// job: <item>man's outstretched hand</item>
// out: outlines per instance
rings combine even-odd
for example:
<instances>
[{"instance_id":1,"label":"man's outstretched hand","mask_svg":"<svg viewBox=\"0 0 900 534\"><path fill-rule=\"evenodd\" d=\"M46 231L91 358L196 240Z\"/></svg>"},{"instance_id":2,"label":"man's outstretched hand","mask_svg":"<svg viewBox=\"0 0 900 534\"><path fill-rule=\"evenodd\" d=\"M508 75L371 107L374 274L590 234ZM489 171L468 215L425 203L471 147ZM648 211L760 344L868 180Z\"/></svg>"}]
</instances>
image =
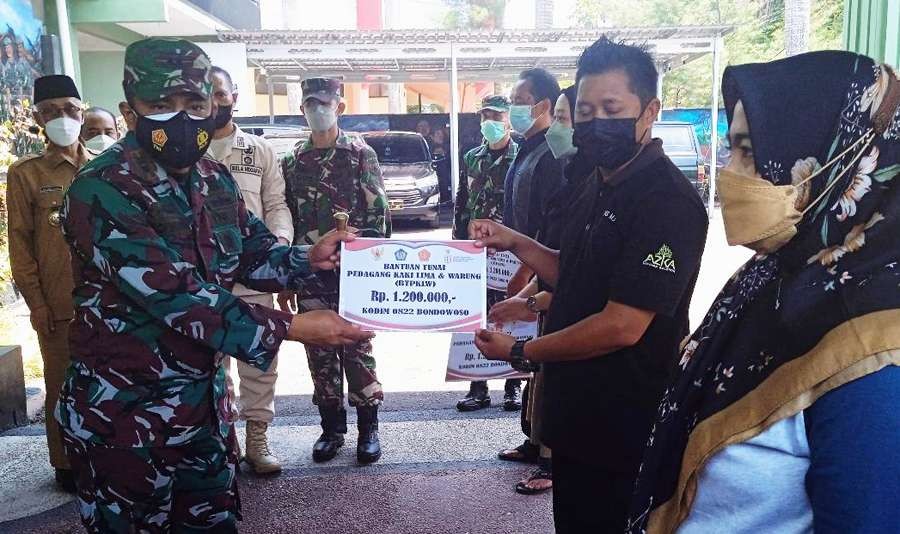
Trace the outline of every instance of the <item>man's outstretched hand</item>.
<instances>
[{"instance_id":1,"label":"man's outstretched hand","mask_svg":"<svg viewBox=\"0 0 900 534\"><path fill-rule=\"evenodd\" d=\"M515 253L515 250L524 236L500 224L490 220L481 219L470 222L469 227L469 238L476 241L475 245L481 247L488 248L490 252L499 251L511 251Z\"/></svg>"},{"instance_id":2,"label":"man's outstretched hand","mask_svg":"<svg viewBox=\"0 0 900 534\"><path fill-rule=\"evenodd\" d=\"M491 360L509 361L511 358L511 350L515 342L515 338L504 333L481 329L476 332L474 341L476 346L485 358Z\"/></svg>"},{"instance_id":3,"label":"man's outstretched hand","mask_svg":"<svg viewBox=\"0 0 900 534\"><path fill-rule=\"evenodd\" d=\"M365 331L342 318L336 313L330 310L316 310L294 316L288 331L287 339L317 346L340 346L353 344L373 338L375 333Z\"/></svg>"},{"instance_id":4,"label":"man's outstretched hand","mask_svg":"<svg viewBox=\"0 0 900 534\"><path fill-rule=\"evenodd\" d=\"M324 271L333 270L339 267L340 261L340 243L353 241L356 237L355 233L355 229L351 228L346 231L340 231L332 230L321 237L308 251L308 256L311 267L315 271L319 270Z\"/></svg>"}]
</instances>

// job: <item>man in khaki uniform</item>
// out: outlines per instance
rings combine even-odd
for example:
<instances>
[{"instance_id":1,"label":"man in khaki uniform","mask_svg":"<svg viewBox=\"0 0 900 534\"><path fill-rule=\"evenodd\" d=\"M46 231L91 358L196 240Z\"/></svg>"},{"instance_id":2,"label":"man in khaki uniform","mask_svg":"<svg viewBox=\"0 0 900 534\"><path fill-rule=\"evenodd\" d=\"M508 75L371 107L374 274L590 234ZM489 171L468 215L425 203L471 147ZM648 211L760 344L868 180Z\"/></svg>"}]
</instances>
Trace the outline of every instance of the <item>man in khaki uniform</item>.
<instances>
[{"instance_id":1,"label":"man in khaki uniform","mask_svg":"<svg viewBox=\"0 0 900 534\"><path fill-rule=\"evenodd\" d=\"M73 280L68 246L60 229L60 213L64 194L77 172L93 155L78 141L83 120L82 103L74 82L66 76L52 75L36 79L34 88L35 120L44 130L48 143L44 152L23 157L8 168L7 195L10 262L14 281L29 307L32 326L37 332L43 362L46 391L46 424L50 461L55 470L57 485L66 491L74 492L74 482L68 461L63 450L58 424L52 416L69 362L69 322L73 316Z\"/></svg>"},{"instance_id":2,"label":"man in khaki uniform","mask_svg":"<svg viewBox=\"0 0 900 534\"><path fill-rule=\"evenodd\" d=\"M207 155L224 164L228 169L238 185L248 209L260 218L283 245L291 245L293 238L293 221L285 198L285 184L280 165L271 146L262 138L241 131L232 120L233 107L237 99L237 93L228 72L218 67L212 67L213 97L218 107L214 135ZM246 459L258 474L278 473L282 469L278 458L269 451L266 432L274 417L274 393L277 374L277 357L266 372L241 361L236 362L240 383L240 417L246 421ZM273 308L273 294L261 293L236 283L233 293L247 302ZM225 358L229 391L233 392L230 370L233 358Z\"/></svg>"}]
</instances>

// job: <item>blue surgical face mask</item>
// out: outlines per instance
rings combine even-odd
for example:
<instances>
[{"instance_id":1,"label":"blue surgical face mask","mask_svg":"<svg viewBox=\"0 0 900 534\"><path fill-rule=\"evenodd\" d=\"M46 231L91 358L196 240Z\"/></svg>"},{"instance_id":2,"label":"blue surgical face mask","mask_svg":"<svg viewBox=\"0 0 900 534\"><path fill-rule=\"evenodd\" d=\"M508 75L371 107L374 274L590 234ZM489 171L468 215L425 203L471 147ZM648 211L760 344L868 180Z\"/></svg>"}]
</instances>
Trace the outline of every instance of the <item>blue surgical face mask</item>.
<instances>
[{"instance_id":1,"label":"blue surgical face mask","mask_svg":"<svg viewBox=\"0 0 900 534\"><path fill-rule=\"evenodd\" d=\"M481 123L481 131L485 139L490 145L498 142L504 138L507 135L505 123L501 121L489 120L483 120Z\"/></svg>"},{"instance_id":2,"label":"blue surgical face mask","mask_svg":"<svg viewBox=\"0 0 900 534\"><path fill-rule=\"evenodd\" d=\"M551 152L556 159L563 159L574 155L578 150L573 143L573 139L574 129L555 120L549 128L545 136L548 145Z\"/></svg>"},{"instance_id":3,"label":"blue surgical face mask","mask_svg":"<svg viewBox=\"0 0 900 534\"><path fill-rule=\"evenodd\" d=\"M522 135L531 129L536 119L532 117L532 110L534 106L530 105L512 105L510 108L510 122L513 130Z\"/></svg>"}]
</instances>

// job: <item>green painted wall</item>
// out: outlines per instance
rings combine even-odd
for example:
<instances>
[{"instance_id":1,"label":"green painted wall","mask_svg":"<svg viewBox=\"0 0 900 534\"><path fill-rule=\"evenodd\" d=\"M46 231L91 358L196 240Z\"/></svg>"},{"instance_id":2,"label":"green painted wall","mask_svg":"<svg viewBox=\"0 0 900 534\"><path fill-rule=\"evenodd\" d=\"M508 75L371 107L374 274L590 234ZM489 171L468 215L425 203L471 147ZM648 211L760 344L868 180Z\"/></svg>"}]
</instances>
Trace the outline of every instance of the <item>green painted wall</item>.
<instances>
[{"instance_id":1,"label":"green painted wall","mask_svg":"<svg viewBox=\"0 0 900 534\"><path fill-rule=\"evenodd\" d=\"M166 22L167 16L165 0L141 0L135 1L113 0L67 0L69 11L70 20L72 24L92 23L156 22Z\"/></svg>"},{"instance_id":2,"label":"green painted wall","mask_svg":"<svg viewBox=\"0 0 900 534\"><path fill-rule=\"evenodd\" d=\"M863 54L896 67L900 67L900 0L846 0L844 23L844 42L847 49Z\"/></svg>"},{"instance_id":3,"label":"green painted wall","mask_svg":"<svg viewBox=\"0 0 900 534\"><path fill-rule=\"evenodd\" d=\"M81 89L83 100L91 105L104 107L117 114L118 105L124 98L121 83L123 75L124 56L124 52L81 52Z\"/></svg>"}]
</instances>

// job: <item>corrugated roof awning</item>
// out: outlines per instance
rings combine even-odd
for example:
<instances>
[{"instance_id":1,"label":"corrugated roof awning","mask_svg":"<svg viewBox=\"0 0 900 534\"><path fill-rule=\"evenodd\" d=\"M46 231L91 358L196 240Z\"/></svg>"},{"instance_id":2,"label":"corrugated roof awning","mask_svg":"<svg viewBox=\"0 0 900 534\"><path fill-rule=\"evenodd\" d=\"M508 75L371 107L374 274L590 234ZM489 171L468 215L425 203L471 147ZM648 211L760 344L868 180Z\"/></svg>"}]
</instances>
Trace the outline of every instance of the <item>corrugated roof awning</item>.
<instances>
[{"instance_id":1,"label":"corrugated roof awning","mask_svg":"<svg viewBox=\"0 0 900 534\"><path fill-rule=\"evenodd\" d=\"M349 82L380 81L444 81L449 79L451 57L455 54L459 80L500 81L515 78L522 69L541 66L559 75L573 75L579 54L600 36L606 35L612 39L645 45L655 57L661 71L665 72L712 52L715 39L732 32L733 26L680 26L674 27L477 31L411 30L367 31L223 31L218 33L219 41L246 43L248 62L273 78L287 79L317 75L337 77Z\"/></svg>"}]
</instances>

